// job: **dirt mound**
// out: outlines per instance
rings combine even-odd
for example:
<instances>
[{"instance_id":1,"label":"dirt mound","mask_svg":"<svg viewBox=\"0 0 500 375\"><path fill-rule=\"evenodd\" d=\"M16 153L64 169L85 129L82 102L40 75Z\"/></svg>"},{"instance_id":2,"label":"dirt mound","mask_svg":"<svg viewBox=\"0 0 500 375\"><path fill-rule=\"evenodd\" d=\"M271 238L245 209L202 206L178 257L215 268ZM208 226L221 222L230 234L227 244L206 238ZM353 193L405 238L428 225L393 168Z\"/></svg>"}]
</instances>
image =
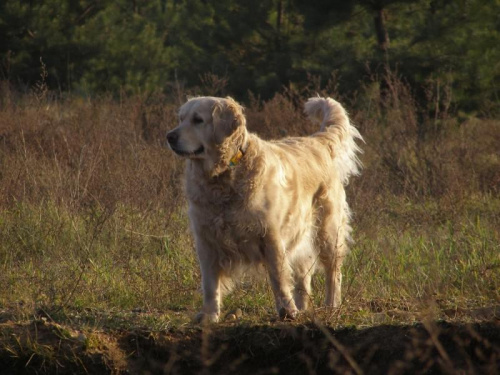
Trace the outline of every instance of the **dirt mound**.
<instances>
[{"instance_id":1,"label":"dirt mound","mask_svg":"<svg viewBox=\"0 0 500 375\"><path fill-rule=\"evenodd\" d=\"M0 374L23 373L72 374L81 373L104 374L233 374L321 374L325 373L352 374L431 374L448 373L493 374L500 373L500 321L470 324L429 323L406 326L385 325L362 329L347 329L335 330L317 325L300 325L278 324L254 326L238 326L222 325L205 328L190 328L159 332L138 331L84 332L42 320L18 324L7 322L0 324Z\"/></svg>"}]
</instances>

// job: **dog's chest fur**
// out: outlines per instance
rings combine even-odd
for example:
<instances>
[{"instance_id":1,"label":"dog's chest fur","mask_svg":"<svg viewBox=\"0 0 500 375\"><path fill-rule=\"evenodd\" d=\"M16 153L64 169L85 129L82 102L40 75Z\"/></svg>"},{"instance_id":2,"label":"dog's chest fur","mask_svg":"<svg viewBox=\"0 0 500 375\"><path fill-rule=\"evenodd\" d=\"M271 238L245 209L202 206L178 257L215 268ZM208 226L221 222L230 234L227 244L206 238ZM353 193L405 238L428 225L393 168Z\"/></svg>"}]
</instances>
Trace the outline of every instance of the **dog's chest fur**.
<instances>
[{"instance_id":1,"label":"dog's chest fur","mask_svg":"<svg viewBox=\"0 0 500 375\"><path fill-rule=\"evenodd\" d=\"M242 180L236 181L234 176L230 173L211 179L205 178L201 180L199 175L188 170L186 181L186 192L190 208L195 214L189 216L197 220L192 223L196 236L201 236L215 248L219 251L219 259L228 258L234 260L236 254L243 257L242 262L253 262L260 257L259 243L265 232L264 224L259 218L258 211L248 210L251 183Z\"/></svg>"}]
</instances>

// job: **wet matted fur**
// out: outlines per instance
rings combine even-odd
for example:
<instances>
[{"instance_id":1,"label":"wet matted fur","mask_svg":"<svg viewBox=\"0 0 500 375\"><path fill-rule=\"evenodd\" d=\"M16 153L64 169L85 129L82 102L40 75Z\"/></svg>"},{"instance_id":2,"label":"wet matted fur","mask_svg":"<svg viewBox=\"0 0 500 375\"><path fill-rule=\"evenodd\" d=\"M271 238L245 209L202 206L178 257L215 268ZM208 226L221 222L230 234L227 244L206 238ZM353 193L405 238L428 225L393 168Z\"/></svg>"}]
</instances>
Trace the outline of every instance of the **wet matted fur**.
<instances>
[{"instance_id":1,"label":"wet matted fur","mask_svg":"<svg viewBox=\"0 0 500 375\"><path fill-rule=\"evenodd\" d=\"M320 126L319 131L308 137L294 137L273 141L265 141L247 131L243 108L231 98L197 97L188 100L179 110L180 124L166 135L171 150L187 159L186 172L186 192L189 204L189 215L201 270L204 302L197 319L201 321L218 321L223 294L230 290L233 278L250 265L263 266L267 269L278 313L281 318L294 318L298 311L307 308L311 289L311 277L319 265L325 270L325 304L332 307L339 306L341 295L341 266L348 249L347 244L351 229L349 223L350 213L344 188L350 176L359 173L359 164L356 154L360 150L354 141L362 137L351 124L343 107L331 98L310 98L305 105L305 113Z\"/></svg>"}]
</instances>

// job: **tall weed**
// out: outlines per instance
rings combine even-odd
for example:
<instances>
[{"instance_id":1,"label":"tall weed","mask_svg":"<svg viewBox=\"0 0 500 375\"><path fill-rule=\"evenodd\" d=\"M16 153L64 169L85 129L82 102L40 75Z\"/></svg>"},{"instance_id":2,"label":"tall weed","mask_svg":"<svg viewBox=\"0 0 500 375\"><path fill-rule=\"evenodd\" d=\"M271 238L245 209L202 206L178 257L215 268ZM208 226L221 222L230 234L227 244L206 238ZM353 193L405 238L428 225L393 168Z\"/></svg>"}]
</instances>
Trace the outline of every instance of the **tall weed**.
<instances>
[{"instance_id":1,"label":"tall weed","mask_svg":"<svg viewBox=\"0 0 500 375\"><path fill-rule=\"evenodd\" d=\"M2 92L10 93L0 105L0 283L8 287L0 289L0 305L23 303L32 306L78 306L82 307L164 309L193 308L200 303L198 268L189 229L182 189L183 163L164 147L164 134L175 126L178 103L187 94L179 88L172 96L158 95L127 97L116 100L108 97L90 98L19 95L2 83ZM500 120L468 118L450 109L448 88L429 82L427 103L416 103L410 87L391 71L384 76L367 81L363 90L349 98L335 96L338 81L335 76L325 84L312 77L307 88L288 87L266 102L253 97L246 108L249 129L266 139L310 134L318 130L302 114L303 101L316 93L337 97L350 111L351 118L364 136L363 175L352 180L348 188L348 198L354 211L355 243L345 269L345 299L354 304L369 300L397 300L415 304L428 299L455 301L492 301L499 298L499 250ZM242 305L248 310L261 312L273 307L268 284L246 279L227 301L230 306ZM225 94L226 79L207 75L203 79L203 87ZM319 276L315 282L320 290L322 280ZM320 304L322 295L311 296Z\"/></svg>"}]
</instances>

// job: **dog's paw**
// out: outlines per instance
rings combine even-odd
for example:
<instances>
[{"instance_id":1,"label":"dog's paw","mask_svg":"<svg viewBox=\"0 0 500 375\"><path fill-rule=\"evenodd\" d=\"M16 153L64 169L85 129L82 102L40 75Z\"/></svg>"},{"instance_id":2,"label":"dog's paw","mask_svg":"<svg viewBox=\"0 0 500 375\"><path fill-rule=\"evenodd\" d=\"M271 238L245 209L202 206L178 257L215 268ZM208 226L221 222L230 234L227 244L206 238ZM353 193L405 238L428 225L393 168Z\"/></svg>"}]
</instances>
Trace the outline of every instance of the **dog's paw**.
<instances>
[{"instance_id":1,"label":"dog's paw","mask_svg":"<svg viewBox=\"0 0 500 375\"><path fill-rule=\"evenodd\" d=\"M283 321L291 320L295 320L297 318L298 314L299 313L297 309L286 309L285 307L281 307L279 311L279 318Z\"/></svg>"},{"instance_id":2,"label":"dog's paw","mask_svg":"<svg viewBox=\"0 0 500 375\"><path fill-rule=\"evenodd\" d=\"M232 310L227 313L224 319L227 322L233 322L238 320L242 317L243 313L241 309L239 308L237 308Z\"/></svg>"},{"instance_id":3,"label":"dog's paw","mask_svg":"<svg viewBox=\"0 0 500 375\"><path fill-rule=\"evenodd\" d=\"M210 313L199 312L195 317L194 322L199 324L203 324L216 323L219 321L219 314L215 313Z\"/></svg>"}]
</instances>

